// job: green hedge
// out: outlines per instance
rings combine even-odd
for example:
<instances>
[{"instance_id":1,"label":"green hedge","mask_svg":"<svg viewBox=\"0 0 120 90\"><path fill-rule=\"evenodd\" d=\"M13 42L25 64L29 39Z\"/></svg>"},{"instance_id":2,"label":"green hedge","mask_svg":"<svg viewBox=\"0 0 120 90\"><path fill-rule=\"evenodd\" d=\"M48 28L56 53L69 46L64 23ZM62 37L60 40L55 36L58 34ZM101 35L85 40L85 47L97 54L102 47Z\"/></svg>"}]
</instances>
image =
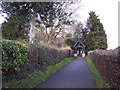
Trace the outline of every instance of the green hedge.
<instances>
[{"instance_id":1,"label":"green hedge","mask_svg":"<svg viewBox=\"0 0 120 90\"><path fill-rule=\"evenodd\" d=\"M17 73L21 71L20 66L28 63L28 53L27 55L28 51L27 47L23 44L19 43L9 40L4 39L0 39L0 41L2 44L2 71L3 75L8 76L12 74L13 74Z\"/></svg>"},{"instance_id":2,"label":"green hedge","mask_svg":"<svg viewBox=\"0 0 120 90\"><path fill-rule=\"evenodd\" d=\"M36 70L40 70L45 71L48 66L53 65L70 56L71 56L70 54L70 50L59 50L52 48L44 46L42 46L36 43L27 45L22 43L20 43L10 40L3 39L1 40L0 41L2 44L2 67L3 77L2 75L3 82L10 81L13 79L20 79L28 77L28 75L32 72Z\"/></svg>"},{"instance_id":3,"label":"green hedge","mask_svg":"<svg viewBox=\"0 0 120 90\"><path fill-rule=\"evenodd\" d=\"M34 60L33 64L35 64L31 66L33 66L37 68L37 69L41 69L42 70L46 69L47 66L52 65L53 65L59 62L64 58L65 58L69 57L69 53L70 55L69 50L59 50L52 48L44 46L39 45L36 43L34 44L33 45L32 43L31 48L33 48L33 52L31 54L30 52L30 57L32 55L33 58L31 59L35 59Z\"/></svg>"}]
</instances>

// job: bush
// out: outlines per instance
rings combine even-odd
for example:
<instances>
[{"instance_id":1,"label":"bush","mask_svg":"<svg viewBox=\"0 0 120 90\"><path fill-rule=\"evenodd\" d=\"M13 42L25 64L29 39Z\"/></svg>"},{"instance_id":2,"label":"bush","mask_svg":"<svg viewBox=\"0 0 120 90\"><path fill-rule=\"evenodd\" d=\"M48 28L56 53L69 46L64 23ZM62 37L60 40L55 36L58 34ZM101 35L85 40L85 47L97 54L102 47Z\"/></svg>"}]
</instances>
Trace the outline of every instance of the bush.
<instances>
[{"instance_id":1,"label":"bush","mask_svg":"<svg viewBox=\"0 0 120 90\"><path fill-rule=\"evenodd\" d=\"M25 44L16 42L14 41L2 39L3 40L0 40L1 43L2 41L2 57L3 61L2 59L3 74L2 78L3 83L6 82L10 81L14 79L20 79L28 77L28 75L34 71L40 70L45 71L48 66L53 65L70 56L71 56L70 50L60 50L44 46L42 46L36 43L26 46Z\"/></svg>"},{"instance_id":2,"label":"bush","mask_svg":"<svg viewBox=\"0 0 120 90\"><path fill-rule=\"evenodd\" d=\"M73 41L71 39L67 39L65 42L67 45L72 47L73 45Z\"/></svg>"},{"instance_id":3,"label":"bush","mask_svg":"<svg viewBox=\"0 0 120 90\"><path fill-rule=\"evenodd\" d=\"M35 43L30 46L33 48L33 52L28 55L31 55L32 53L33 57L32 59L34 59L34 65L31 66L35 66L36 64L37 69L41 69L42 70L46 69L47 66L56 64L57 63L63 59L64 58L69 57L69 50L59 50L52 48L44 46L39 45L36 43Z\"/></svg>"},{"instance_id":4,"label":"bush","mask_svg":"<svg viewBox=\"0 0 120 90\"><path fill-rule=\"evenodd\" d=\"M28 53L27 55L28 50L26 46L24 44L12 41L12 40L1 39L0 41L2 44L2 69L3 75L8 75L6 76L13 74L15 74L21 71L20 66L28 63Z\"/></svg>"},{"instance_id":5,"label":"bush","mask_svg":"<svg viewBox=\"0 0 120 90\"><path fill-rule=\"evenodd\" d=\"M109 82L110 87L113 88L119 89L120 87L120 61L119 63L120 58L119 60L120 55L119 53L120 47L117 48L113 50L105 50L97 49L93 51L89 51L88 54L88 56L92 61L95 65L95 66L98 70L101 75L108 84Z\"/></svg>"}]
</instances>

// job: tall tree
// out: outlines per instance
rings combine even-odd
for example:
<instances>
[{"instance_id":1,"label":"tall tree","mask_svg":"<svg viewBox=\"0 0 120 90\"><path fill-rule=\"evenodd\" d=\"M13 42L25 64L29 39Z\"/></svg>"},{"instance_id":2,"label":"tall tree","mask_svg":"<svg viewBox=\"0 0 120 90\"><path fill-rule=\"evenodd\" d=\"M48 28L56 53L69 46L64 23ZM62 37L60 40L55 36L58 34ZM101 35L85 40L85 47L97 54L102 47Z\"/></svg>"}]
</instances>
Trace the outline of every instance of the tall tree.
<instances>
[{"instance_id":1,"label":"tall tree","mask_svg":"<svg viewBox=\"0 0 120 90\"><path fill-rule=\"evenodd\" d=\"M67 38L66 41L65 41L67 45L71 46L71 49L77 41L79 38L82 42L83 40L85 44L86 39L85 41L87 35L86 31L87 30L83 28L83 24L80 22L75 24L74 25L74 31L73 35L70 36L74 36L69 38L68 36L68 40ZM69 32L67 35L66 33L66 37L68 34L69 37ZM71 33L70 32L70 34L71 34Z\"/></svg>"},{"instance_id":2,"label":"tall tree","mask_svg":"<svg viewBox=\"0 0 120 90\"><path fill-rule=\"evenodd\" d=\"M9 20L8 18L7 21L5 21L2 25L1 30L2 28L2 37L7 39L14 40L19 39L17 38L27 39L28 37L28 32L29 34L28 29L29 31L29 25L25 24L21 24L16 21L14 21L13 17L14 19L14 16L10 16Z\"/></svg>"},{"instance_id":3,"label":"tall tree","mask_svg":"<svg viewBox=\"0 0 120 90\"><path fill-rule=\"evenodd\" d=\"M68 3L62 2L63 3L59 2L55 2L57 3L54 3L54 9L52 6L50 9L50 6L45 8L47 9L43 12L42 10L40 13L41 14L43 14L39 17L41 18L37 21L39 22L37 28L40 29L41 33L44 33L46 41L45 39L45 41L50 43L54 43L55 40L57 36L61 34L62 32L62 34L66 31L63 31L64 27L63 29L64 25L68 25L72 24L72 21L69 20L68 17L71 16L72 12L68 12L64 9L69 5L67 4L71 4L72 3ZM42 27L43 23L44 25L44 30Z\"/></svg>"},{"instance_id":4,"label":"tall tree","mask_svg":"<svg viewBox=\"0 0 120 90\"><path fill-rule=\"evenodd\" d=\"M90 31L95 31L99 29L99 31L103 30L104 28L103 29L103 24L101 23L99 17L98 19L99 16L95 14L95 12L94 11L90 11L88 20L87 21L87 29Z\"/></svg>"},{"instance_id":5,"label":"tall tree","mask_svg":"<svg viewBox=\"0 0 120 90\"><path fill-rule=\"evenodd\" d=\"M82 38L82 36L83 26L81 22L80 22L76 24L74 35L74 38L78 39L77 40Z\"/></svg>"},{"instance_id":6,"label":"tall tree","mask_svg":"<svg viewBox=\"0 0 120 90\"><path fill-rule=\"evenodd\" d=\"M54 22L57 17L59 20L59 22L56 27L53 28L57 29L55 28L65 23L65 17L69 16L68 15L68 13L65 13L63 9L62 10L64 3L56 2L8 2L10 3L6 2L3 2L2 4L2 8L4 12L8 14L8 16L14 15L16 17L17 21L22 23L26 22L26 21L30 23L31 28L30 29L30 35L29 39L31 43L34 39L35 35L35 30L36 18L39 17L40 17L39 22L40 20L40 23L45 25L46 29L48 27L50 27L54 25L53 20ZM57 34L53 37L56 37L61 30L61 28L58 33L55 33ZM51 32L53 31L55 30L51 30ZM70 12L69 15L71 14ZM47 29L46 32L47 34Z\"/></svg>"},{"instance_id":7,"label":"tall tree","mask_svg":"<svg viewBox=\"0 0 120 90\"><path fill-rule=\"evenodd\" d=\"M27 24L28 28L32 17L32 10L31 12L32 7L31 3L27 2L2 2L2 8L3 12L7 14L7 18L6 16L7 21L2 24L3 37L7 38L8 39L18 39L16 38L21 37L20 33L22 30L22 34L21 32L22 36L26 33L23 33L26 31L24 31L26 27ZM16 32L16 36L15 34ZM15 36L12 36L13 35Z\"/></svg>"},{"instance_id":8,"label":"tall tree","mask_svg":"<svg viewBox=\"0 0 120 90\"><path fill-rule=\"evenodd\" d=\"M100 21L101 20L97 18L99 17L95 14L96 13L92 11L89 13L89 17L87 21L87 25L86 26L88 27L86 27L89 32L87 38L87 44L86 44L88 51L90 50L99 49L97 48L102 49L106 49L107 47L107 35L106 35L104 30L103 25Z\"/></svg>"}]
</instances>

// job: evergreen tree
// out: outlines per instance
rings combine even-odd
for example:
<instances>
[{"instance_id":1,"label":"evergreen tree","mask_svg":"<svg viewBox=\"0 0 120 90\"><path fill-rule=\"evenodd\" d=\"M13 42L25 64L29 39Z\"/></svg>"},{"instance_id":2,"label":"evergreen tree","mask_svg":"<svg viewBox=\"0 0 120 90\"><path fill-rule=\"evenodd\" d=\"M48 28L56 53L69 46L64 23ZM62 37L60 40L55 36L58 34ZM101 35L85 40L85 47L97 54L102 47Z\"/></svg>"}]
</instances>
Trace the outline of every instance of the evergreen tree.
<instances>
[{"instance_id":1,"label":"evergreen tree","mask_svg":"<svg viewBox=\"0 0 120 90\"><path fill-rule=\"evenodd\" d=\"M9 17L10 15L11 17L11 15L15 17L15 21L19 21L17 22L22 24L23 22L25 25L25 22L29 22L30 26L31 26L30 29L30 36L29 38L30 42L33 42L35 35L36 19L37 18L39 18L39 20L38 20L40 24L44 24L47 29L47 27L51 27L56 23L53 21L57 21L54 19L59 19L59 21L64 21L65 24L66 18L70 15L72 14L70 13L63 12L65 11L62 9L65 4L63 1L63 3L59 2L2 2L2 6L3 12L7 13ZM64 22L60 23L56 26L58 27L59 25L63 25L61 24Z\"/></svg>"},{"instance_id":2,"label":"evergreen tree","mask_svg":"<svg viewBox=\"0 0 120 90\"><path fill-rule=\"evenodd\" d=\"M87 37L86 43L86 47L88 51L96 49L106 49L107 47L107 35L106 35L104 30L103 25L100 21L101 20L97 18L99 17L95 14L96 13L92 11L89 13L89 17L87 21L87 30L89 31Z\"/></svg>"},{"instance_id":3,"label":"evergreen tree","mask_svg":"<svg viewBox=\"0 0 120 90\"><path fill-rule=\"evenodd\" d=\"M15 40L19 38L20 39L21 38L22 39L26 39L28 36L29 31L28 33L29 25L30 24L26 24L18 23L19 22L15 21L15 17L13 16L9 16L11 17L6 20L8 21L5 21L2 25L1 30L2 28L2 37L6 39Z\"/></svg>"}]
</instances>

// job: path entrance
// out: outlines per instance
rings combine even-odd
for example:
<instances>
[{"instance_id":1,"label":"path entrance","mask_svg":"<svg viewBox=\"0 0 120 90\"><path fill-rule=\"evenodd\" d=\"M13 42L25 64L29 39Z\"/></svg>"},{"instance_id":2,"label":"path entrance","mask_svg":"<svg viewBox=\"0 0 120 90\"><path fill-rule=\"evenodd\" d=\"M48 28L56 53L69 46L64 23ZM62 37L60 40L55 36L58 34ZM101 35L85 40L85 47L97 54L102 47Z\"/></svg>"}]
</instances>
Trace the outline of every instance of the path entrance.
<instances>
[{"instance_id":1,"label":"path entrance","mask_svg":"<svg viewBox=\"0 0 120 90\"><path fill-rule=\"evenodd\" d=\"M35 87L36 88L96 88L96 86L91 74L91 73L88 67L87 63L85 59L81 57L78 57L62 68L54 74L47 78L48 79Z\"/></svg>"}]
</instances>

